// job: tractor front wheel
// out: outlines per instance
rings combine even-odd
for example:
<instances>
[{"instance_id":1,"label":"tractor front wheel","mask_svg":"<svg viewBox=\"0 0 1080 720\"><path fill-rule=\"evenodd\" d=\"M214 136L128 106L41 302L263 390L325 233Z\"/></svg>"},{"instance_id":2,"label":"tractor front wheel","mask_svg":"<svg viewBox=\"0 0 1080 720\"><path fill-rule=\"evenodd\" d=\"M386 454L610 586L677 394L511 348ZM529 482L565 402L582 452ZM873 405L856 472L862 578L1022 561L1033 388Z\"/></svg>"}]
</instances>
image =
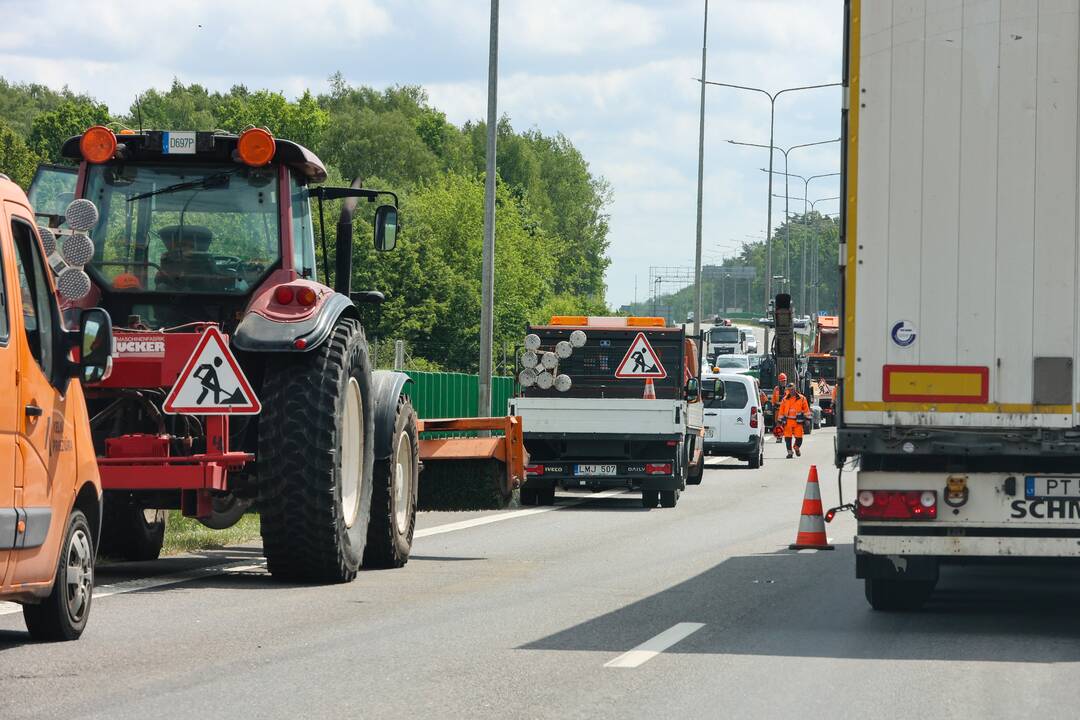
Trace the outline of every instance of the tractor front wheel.
<instances>
[{"instance_id":1,"label":"tractor front wheel","mask_svg":"<svg viewBox=\"0 0 1080 720\"><path fill-rule=\"evenodd\" d=\"M260 418L257 465L260 487L261 534L269 571L282 580L328 583L349 582L355 577L365 551L371 514L374 431L374 412L368 349L361 325L356 319L341 318L327 341L308 353L275 357L268 363L263 385L263 411Z\"/></svg>"},{"instance_id":2,"label":"tractor front wheel","mask_svg":"<svg viewBox=\"0 0 1080 720\"><path fill-rule=\"evenodd\" d=\"M373 495L371 517L363 563L367 568L397 568L405 565L410 553L415 525L418 490L419 464L419 450L416 414L407 398L398 397L391 455L387 458L376 461L373 476Z\"/></svg>"}]
</instances>

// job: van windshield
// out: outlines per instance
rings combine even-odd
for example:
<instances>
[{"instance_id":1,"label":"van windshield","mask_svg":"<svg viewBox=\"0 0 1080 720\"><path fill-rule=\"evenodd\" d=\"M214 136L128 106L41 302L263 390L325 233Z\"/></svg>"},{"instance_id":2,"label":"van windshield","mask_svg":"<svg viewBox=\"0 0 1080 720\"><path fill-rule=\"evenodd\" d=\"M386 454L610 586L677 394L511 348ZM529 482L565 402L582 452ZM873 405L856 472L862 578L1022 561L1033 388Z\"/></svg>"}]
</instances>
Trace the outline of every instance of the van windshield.
<instances>
[{"instance_id":1,"label":"van windshield","mask_svg":"<svg viewBox=\"0 0 1080 720\"><path fill-rule=\"evenodd\" d=\"M280 259L279 213L276 169L172 163L140 164L90 166L85 196L96 204L102 215L92 235L96 248L91 268L112 291L129 292L159 291L166 292L244 294Z\"/></svg>"}]
</instances>

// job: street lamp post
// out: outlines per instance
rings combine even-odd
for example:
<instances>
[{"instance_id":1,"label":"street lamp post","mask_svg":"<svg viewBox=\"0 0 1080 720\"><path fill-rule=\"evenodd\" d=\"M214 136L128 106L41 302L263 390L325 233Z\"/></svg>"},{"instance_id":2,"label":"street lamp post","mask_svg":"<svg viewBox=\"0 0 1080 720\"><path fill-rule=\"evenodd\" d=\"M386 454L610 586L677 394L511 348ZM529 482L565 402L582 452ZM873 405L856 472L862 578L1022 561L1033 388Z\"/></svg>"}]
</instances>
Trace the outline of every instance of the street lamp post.
<instances>
[{"instance_id":1,"label":"street lamp post","mask_svg":"<svg viewBox=\"0 0 1080 720\"><path fill-rule=\"evenodd\" d=\"M771 175L780 174L785 176L784 196L789 195L788 177L792 176L789 172L788 161L790 152L796 149L840 142L840 138L828 140L818 141L793 145L785 149L771 144L767 145L729 140L729 144L778 150L784 155L784 171L780 173L772 170L772 152L770 152L770 167L768 171L770 175L770 194L771 192ZM790 228L786 221L790 210L785 199L785 212L784 275L790 278ZM800 306L801 310L805 311L805 306Z\"/></svg>"},{"instance_id":2,"label":"street lamp post","mask_svg":"<svg viewBox=\"0 0 1080 720\"><path fill-rule=\"evenodd\" d=\"M814 289L813 297L811 299L815 312L819 310L817 293L819 280L818 273L818 256L820 253L820 239L817 233L814 234L815 244L815 248L811 276L811 285ZM816 212L816 204L820 202L836 200L841 200L839 196L820 198L813 201L807 201L805 194L802 198L796 197L789 197L790 200L797 200L802 199L804 202L804 207L808 204L810 211ZM805 248L806 244L804 241L804 257L803 262L804 284L804 292L805 290L805 267L806 263L805 254ZM809 232L809 226L806 220L807 215L804 211L804 224ZM812 179L823 176L813 176L809 179ZM782 197L777 194L776 197Z\"/></svg>"},{"instance_id":3,"label":"street lamp post","mask_svg":"<svg viewBox=\"0 0 1080 720\"><path fill-rule=\"evenodd\" d=\"M708 0L705 0L701 68L701 70L698 164L696 222L695 264L695 308L693 328L693 334L696 339L700 333L700 318L702 310L702 241L703 209L703 174L705 127L705 106L708 10Z\"/></svg>"},{"instance_id":4,"label":"street lamp post","mask_svg":"<svg viewBox=\"0 0 1080 720\"><path fill-rule=\"evenodd\" d=\"M786 88L773 92L760 88L707 80L703 75L698 81L705 84L760 93L766 96L770 102L770 123L769 148L774 147L775 112L775 104L778 97L783 94L798 91L842 86L842 83L828 83L815 85ZM770 150L769 165L770 174L768 180L767 192L768 200L767 204L766 259L767 266L766 271L765 306L767 311L769 297L771 293L772 256L771 258L772 181L773 154ZM769 331L766 325L765 332L765 344L768 349Z\"/></svg>"},{"instance_id":5,"label":"street lamp post","mask_svg":"<svg viewBox=\"0 0 1080 720\"><path fill-rule=\"evenodd\" d=\"M493 342L494 290L496 162L498 51L499 0L491 0L490 11L487 124L485 195L483 225L480 350L478 382L478 408L481 416L491 414L492 356Z\"/></svg>"},{"instance_id":6,"label":"street lamp post","mask_svg":"<svg viewBox=\"0 0 1080 720\"><path fill-rule=\"evenodd\" d=\"M808 187L811 181L822 178L837 176L841 173L831 173L814 175L807 178L797 174L789 173L785 170L784 175L790 177L795 177L804 181L804 194L802 198L804 203L803 224L808 227L806 220L807 209ZM807 307L805 303L806 283L807 243L804 239L802 250L802 264L800 298L800 309L805 313ZM811 284L816 283L817 252L812 258L813 269L811 276ZM812 302L815 312L817 308L817 298L813 297ZM818 239L815 233L815 251L818 251ZM760 168L763 173L768 171L764 168Z\"/></svg>"}]
</instances>

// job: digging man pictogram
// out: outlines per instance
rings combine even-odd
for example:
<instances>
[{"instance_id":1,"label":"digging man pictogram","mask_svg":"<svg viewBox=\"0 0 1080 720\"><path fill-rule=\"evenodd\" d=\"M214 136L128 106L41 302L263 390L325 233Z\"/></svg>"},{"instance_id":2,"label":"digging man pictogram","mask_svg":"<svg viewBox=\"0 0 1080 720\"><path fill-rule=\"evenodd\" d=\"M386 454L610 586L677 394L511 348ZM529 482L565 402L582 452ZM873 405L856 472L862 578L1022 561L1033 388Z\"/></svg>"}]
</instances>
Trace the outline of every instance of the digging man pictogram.
<instances>
[{"instance_id":1,"label":"digging man pictogram","mask_svg":"<svg viewBox=\"0 0 1080 720\"><path fill-rule=\"evenodd\" d=\"M631 356L634 362L633 373L640 373L644 374L649 373L654 373L658 372L658 368L655 366L650 366L646 363L645 354L642 350L635 350Z\"/></svg>"}]
</instances>

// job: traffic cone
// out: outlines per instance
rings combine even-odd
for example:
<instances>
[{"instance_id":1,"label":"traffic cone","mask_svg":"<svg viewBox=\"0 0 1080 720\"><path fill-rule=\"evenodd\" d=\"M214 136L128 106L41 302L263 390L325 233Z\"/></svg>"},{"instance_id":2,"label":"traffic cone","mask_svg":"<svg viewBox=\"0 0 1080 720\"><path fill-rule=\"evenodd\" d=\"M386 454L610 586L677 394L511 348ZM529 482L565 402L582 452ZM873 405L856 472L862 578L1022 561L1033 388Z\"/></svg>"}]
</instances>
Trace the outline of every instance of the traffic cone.
<instances>
[{"instance_id":1,"label":"traffic cone","mask_svg":"<svg viewBox=\"0 0 1080 720\"><path fill-rule=\"evenodd\" d=\"M652 378L647 378L645 382L645 386L643 395L643 399L656 399L656 394L655 389Z\"/></svg>"},{"instance_id":2,"label":"traffic cone","mask_svg":"<svg viewBox=\"0 0 1080 720\"><path fill-rule=\"evenodd\" d=\"M796 541L788 547L792 549L804 549L833 550L834 546L829 544L826 533L816 465L811 465L806 486Z\"/></svg>"}]
</instances>

